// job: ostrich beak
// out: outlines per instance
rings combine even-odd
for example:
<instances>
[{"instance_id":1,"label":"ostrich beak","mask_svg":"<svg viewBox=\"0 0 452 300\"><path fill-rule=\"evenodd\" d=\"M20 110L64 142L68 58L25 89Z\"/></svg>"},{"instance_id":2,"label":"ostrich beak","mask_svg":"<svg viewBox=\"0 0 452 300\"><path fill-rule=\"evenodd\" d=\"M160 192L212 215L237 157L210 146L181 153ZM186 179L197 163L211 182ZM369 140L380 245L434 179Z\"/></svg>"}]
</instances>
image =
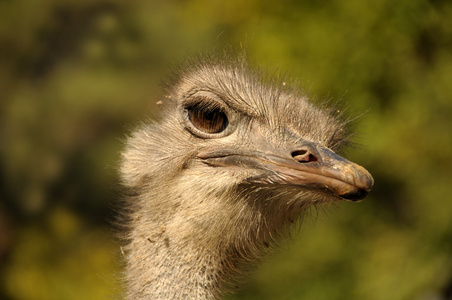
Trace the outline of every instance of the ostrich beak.
<instances>
[{"instance_id":1,"label":"ostrich beak","mask_svg":"<svg viewBox=\"0 0 452 300\"><path fill-rule=\"evenodd\" d=\"M304 142L293 151L274 149L263 152L259 151L245 151L225 149L220 150L206 151L198 154L198 158L208 165L216 167L234 167L263 170L262 175L250 179L251 182L267 184L282 184L293 185L311 189L322 190L342 199L356 201L361 200L366 197L373 185L374 181L370 173L362 167L341 157L329 149L312 142Z\"/></svg>"},{"instance_id":2,"label":"ostrich beak","mask_svg":"<svg viewBox=\"0 0 452 300\"><path fill-rule=\"evenodd\" d=\"M373 187L374 181L371 175L366 169L359 165L345 159L327 148L322 147L312 143L307 143L299 150L293 151L291 155L293 159L272 155L267 155L267 160L263 164L280 176L279 183L293 184L320 190L324 190L343 199L355 201L364 199Z\"/></svg>"}]
</instances>

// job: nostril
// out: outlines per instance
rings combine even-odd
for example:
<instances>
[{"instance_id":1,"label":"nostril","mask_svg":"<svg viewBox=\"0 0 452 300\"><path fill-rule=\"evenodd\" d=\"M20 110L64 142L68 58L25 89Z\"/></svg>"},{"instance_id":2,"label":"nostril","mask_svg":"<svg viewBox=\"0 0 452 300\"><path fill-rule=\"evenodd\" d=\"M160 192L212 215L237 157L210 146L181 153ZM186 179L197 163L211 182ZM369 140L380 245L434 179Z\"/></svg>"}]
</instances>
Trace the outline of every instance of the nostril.
<instances>
[{"instance_id":1,"label":"nostril","mask_svg":"<svg viewBox=\"0 0 452 300\"><path fill-rule=\"evenodd\" d=\"M309 151L305 150L298 150L296 151L295 151L291 153L294 158L297 156L302 156L304 155Z\"/></svg>"},{"instance_id":2,"label":"nostril","mask_svg":"<svg viewBox=\"0 0 452 300\"><path fill-rule=\"evenodd\" d=\"M301 163L311 162L315 162L318 161L317 157L312 154L307 150L303 150L305 149L301 150L297 150L291 153L292 157L297 161Z\"/></svg>"}]
</instances>

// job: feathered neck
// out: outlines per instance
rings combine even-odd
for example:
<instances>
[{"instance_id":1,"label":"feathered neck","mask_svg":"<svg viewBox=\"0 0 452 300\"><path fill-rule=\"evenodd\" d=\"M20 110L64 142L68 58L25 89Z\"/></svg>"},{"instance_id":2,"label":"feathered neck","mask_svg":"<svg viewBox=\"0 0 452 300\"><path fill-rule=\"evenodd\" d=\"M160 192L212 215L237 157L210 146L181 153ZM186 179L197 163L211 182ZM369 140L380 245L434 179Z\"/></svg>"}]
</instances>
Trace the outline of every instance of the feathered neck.
<instances>
[{"instance_id":1,"label":"feathered neck","mask_svg":"<svg viewBox=\"0 0 452 300\"><path fill-rule=\"evenodd\" d=\"M254 191L246 190L228 191L208 193L201 184L195 189L183 189L184 181L179 181L179 184L171 189L164 187L149 190L132 200L136 203L130 225L129 243L126 247L127 265L126 275L129 290L127 299L218 299L244 271L259 261L273 243L274 238L295 218L295 214L299 215L303 205L291 206L290 214L282 217L272 196L268 191L263 192L257 187ZM159 202L155 201L158 196ZM273 224L277 220L278 224Z\"/></svg>"}]
</instances>

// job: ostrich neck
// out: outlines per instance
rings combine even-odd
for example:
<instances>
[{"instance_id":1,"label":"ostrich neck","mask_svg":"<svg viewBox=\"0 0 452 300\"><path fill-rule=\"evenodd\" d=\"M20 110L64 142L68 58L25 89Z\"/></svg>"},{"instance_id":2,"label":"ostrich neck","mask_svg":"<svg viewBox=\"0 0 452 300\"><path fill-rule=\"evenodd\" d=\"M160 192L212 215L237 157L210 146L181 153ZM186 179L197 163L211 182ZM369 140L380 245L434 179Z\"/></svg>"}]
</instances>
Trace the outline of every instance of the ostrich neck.
<instances>
[{"instance_id":1,"label":"ostrich neck","mask_svg":"<svg viewBox=\"0 0 452 300\"><path fill-rule=\"evenodd\" d=\"M294 202L289 205L289 210L281 210L281 203L274 199L278 192L246 185L234 190L222 190L220 181L216 187L212 181L205 181L194 188L192 184L195 180L186 174L183 180L167 181L167 185L151 182L147 191L131 201L137 205L132 210L129 238L129 242L125 249L127 264L126 275L129 299L217 299L231 286L232 280L243 275L243 271L261 260L269 247L300 213L309 202Z\"/></svg>"},{"instance_id":2,"label":"ostrich neck","mask_svg":"<svg viewBox=\"0 0 452 300\"><path fill-rule=\"evenodd\" d=\"M221 284L220 277L221 271L219 264L221 260L218 254L203 253L200 249L194 249L189 245L177 245L169 241L165 233L163 233L160 240L145 239L144 241L135 241L134 245L143 244L147 244L147 253L132 250L129 257L129 274L134 274L134 278L129 278L129 299L216 299L220 296Z\"/></svg>"},{"instance_id":3,"label":"ostrich neck","mask_svg":"<svg viewBox=\"0 0 452 300\"><path fill-rule=\"evenodd\" d=\"M255 247L259 223L254 216L247 213L242 204L235 201L226 201L215 196L205 199L185 196L183 200L180 195L173 195L165 201L151 208L141 209L134 216L132 220L132 228L129 244L126 248L127 264L128 299L218 299L228 284L229 279L239 274L242 266L256 257ZM147 201L148 206L153 201ZM247 221L250 225L246 226Z\"/></svg>"}]
</instances>

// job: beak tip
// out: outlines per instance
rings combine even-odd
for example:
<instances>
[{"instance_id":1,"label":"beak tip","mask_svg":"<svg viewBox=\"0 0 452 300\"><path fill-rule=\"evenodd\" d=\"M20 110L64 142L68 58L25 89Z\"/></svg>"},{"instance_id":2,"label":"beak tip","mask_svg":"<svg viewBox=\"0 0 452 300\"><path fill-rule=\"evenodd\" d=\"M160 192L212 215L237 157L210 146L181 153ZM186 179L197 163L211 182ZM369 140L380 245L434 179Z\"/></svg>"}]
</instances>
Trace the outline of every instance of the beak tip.
<instances>
[{"instance_id":1,"label":"beak tip","mask_svg":"<svg viewBox=\"0 0 452 300\"><path fill-rule=\"evenodd\" d=\"M372 176L366 171L361 174L364 176L360 176L360 182L361 184L357 186L352 190L347 191L339 196L340 197L346 200L352 201L355 202L363 200L369 193L371 190L374 184L374 180Z\"/></svg>"}]
</instances>

